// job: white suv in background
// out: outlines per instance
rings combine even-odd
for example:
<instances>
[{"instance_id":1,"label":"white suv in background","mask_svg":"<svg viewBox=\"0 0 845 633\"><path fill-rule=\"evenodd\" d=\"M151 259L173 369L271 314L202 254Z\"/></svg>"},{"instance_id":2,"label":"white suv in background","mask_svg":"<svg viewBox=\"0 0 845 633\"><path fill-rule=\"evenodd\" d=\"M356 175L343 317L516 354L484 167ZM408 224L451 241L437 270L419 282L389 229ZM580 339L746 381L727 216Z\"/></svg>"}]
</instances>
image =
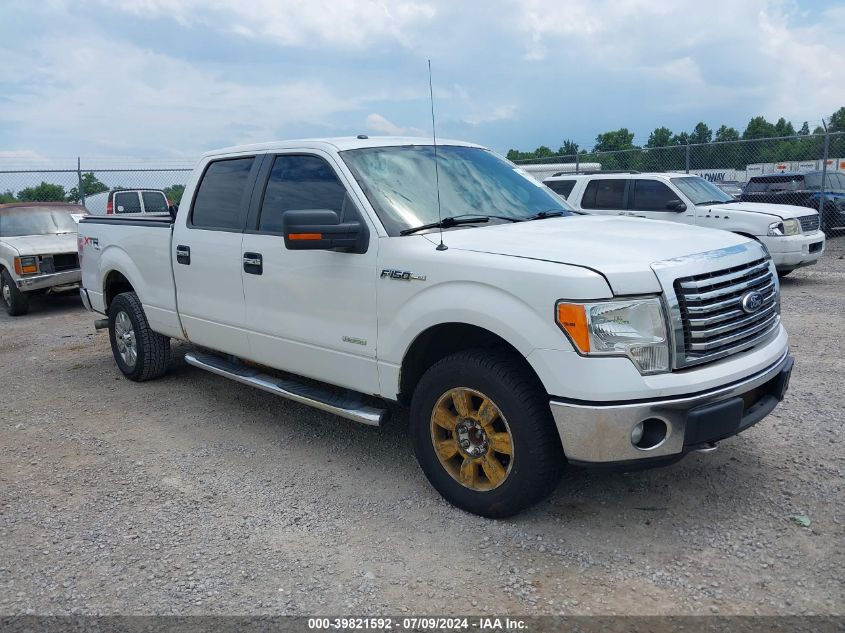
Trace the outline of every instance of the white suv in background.
<instances>
[{"instance_id":1,"label":"white suv in background","mask_svg":"<svg viewBox=\"0 0 845 633\"><path fill-rule=\"evenodd\" d=\"M818 212L805 207L775 204L741 202L736 200L708 181L698 176L679 173L646 173L626 172L552 176L542 181L576 209L590 214L641 217L722 229L750 237L764 244L770 253L779 274L783 276L800 267L816 263L824 250L825 234L821 231Z\"/></svg>"}]
</instances>

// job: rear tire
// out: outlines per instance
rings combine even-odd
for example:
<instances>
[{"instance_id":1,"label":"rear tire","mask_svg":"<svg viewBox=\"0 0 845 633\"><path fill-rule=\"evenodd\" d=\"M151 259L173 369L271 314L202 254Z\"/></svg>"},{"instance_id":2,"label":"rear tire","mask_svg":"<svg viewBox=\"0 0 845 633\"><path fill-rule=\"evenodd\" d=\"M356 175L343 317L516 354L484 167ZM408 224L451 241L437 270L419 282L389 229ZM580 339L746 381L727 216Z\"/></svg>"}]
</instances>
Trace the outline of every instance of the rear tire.
<instances>
[{"instance_id":1,"label":"rear tire","mask_svg":"<svg viewBox=\"0 0 845 633\"><path fill-rule=\"evenodd\" d=\"M140 382L159 377L167 372L171 357L170 339L151 330L140 301L134 291L116 295L109 307L109 336L115 360L122 373L131 380Z\"/></svg>"},{"instance_id":2,"label":"rear tire","mask_svg":"<svg viewBox=\"0 0 845 633\"><path fill-rule=\"evenodd\" d=\"M492 518L511 516L546 497L556 486L565 464L561 443L551 415L548 398L535 376L529 372L521 360L506 352L477 349L456 353L436 363L422 377L413 394L410 418L412 440L416 456L428 480L448 502L471 513Z\"/></svg>"},{"instance_id":3,"label":"rear tire","mask_svg":"<svg viewBox=\"0 0 845 633\"><path fill-rule=\"evenodd\" d=\"M27 295L19 290L7 270L3 269L0 273L0 297L7 312L11 316L20 316L26 314L29 310L29 299Z\"/></svg>"}]
</instances>

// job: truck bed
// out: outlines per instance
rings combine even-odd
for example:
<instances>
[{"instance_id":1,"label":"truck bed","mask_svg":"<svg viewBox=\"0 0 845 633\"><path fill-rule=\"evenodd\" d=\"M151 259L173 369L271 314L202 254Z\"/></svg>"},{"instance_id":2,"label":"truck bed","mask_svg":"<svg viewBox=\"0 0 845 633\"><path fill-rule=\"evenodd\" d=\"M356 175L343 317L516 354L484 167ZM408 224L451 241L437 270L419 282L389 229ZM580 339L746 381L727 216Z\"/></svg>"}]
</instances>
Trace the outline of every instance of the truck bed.
<instances>
[{"instance_id":1,"label":"truck bed","mask_svg":"<svg viewBox=\"0 0 845 633\"><path fill-rule=\"evenodd\" d=\"M87 216L79 222L79 250L83 287L94 310L106 314L107 298L104 292L109 275L121 274L138 294L152 329L165 335L177 337L182 335L176 308L176 298L171 259L171 241L173 222L169 214L129 214L106 216Z\"/></svg>"}]
</instances>

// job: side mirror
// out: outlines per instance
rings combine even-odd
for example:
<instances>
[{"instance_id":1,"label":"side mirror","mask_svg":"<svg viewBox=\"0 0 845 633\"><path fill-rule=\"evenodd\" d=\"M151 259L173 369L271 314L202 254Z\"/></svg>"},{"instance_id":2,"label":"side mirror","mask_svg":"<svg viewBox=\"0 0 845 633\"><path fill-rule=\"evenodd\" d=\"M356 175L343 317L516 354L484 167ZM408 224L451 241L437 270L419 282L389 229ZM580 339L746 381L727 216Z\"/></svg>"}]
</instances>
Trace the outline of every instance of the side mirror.
<instances>
[{"instance_id":1,"label":"side mirror","mask_svg":"<svg viewBox=\"0 0 845 633\"><path fill-rule=\"evenodd\" d=\"M172 204L168 206L168 211L171 218L171 219L175 221L176 219L179 206L177 202L176 204Z\"/></svg>"},{"instance_id":2,"label":"side mirror","mask_svg":"<svg viewBox=\"0 0 845 633\"><path fill-rule=\"evenodd\" d=\"M687 208L686 204L679 200L675 199L670 201L666 205L666 209L671 211L678 212L684 212Z\"/></svg>"},{"instance_id":3,"label":"side mirror","mask_svg":"<svg viewBox=\"0 0 845 633\"><path fill-rule=\"evenodd\" d=\"M282 227L286 249L292 250L343 250L349 252L366 253L368 232L361 222L355 221L341 223L337 212L330 210L289 210L282 215Z\"/></svg>"}]
</instances>

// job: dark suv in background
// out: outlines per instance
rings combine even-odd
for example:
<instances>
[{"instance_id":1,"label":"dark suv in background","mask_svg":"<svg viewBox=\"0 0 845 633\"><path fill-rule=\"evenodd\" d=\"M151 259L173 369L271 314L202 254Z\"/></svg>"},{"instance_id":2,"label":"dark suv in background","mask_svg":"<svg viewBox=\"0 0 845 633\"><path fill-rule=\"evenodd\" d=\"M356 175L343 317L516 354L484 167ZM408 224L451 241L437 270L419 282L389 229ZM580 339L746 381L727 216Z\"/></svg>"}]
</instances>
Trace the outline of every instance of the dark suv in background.
<instances>
[{"instance_id":1,"label":"dark suv in background","mask_svg":"<svg viewBox=\"0 0 845 633\"><path fill-rule=\"evenodd\" d=\"M828 172L825 176L825 200L823 209L819 209L822 190L822 171L810 171L802 173L780 173L755 176L750 179L745 187L741 196L741 201L803 206L819 210L824 230L845 229L845 174L837 172Z\"/></svg>"}]
</instances>

